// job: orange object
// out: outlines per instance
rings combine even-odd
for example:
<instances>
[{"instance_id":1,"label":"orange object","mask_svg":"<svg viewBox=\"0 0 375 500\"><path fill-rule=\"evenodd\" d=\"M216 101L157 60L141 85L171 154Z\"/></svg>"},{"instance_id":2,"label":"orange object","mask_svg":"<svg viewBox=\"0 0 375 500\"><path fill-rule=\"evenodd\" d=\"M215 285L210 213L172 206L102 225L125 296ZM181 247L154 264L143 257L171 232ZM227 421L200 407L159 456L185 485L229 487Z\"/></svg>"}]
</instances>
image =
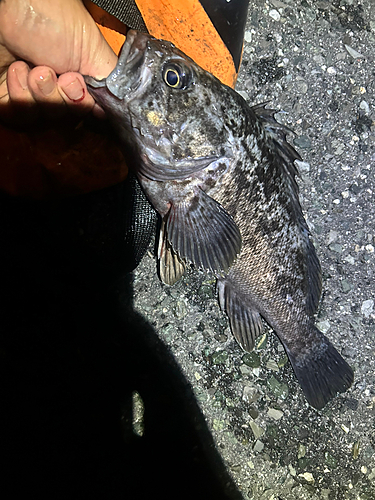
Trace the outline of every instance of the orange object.
<instances>
[{"instance_id":1,"label":"orange object","mask_svg":"<svg viewBox=\"0 0 375 500\"><path fill-rule=\"evenodd\" d=\"M125 36L128 28L116 18L95 4L88 0L84 0L84 4L86 8L95 21L97 26L108 43L116 54L118 55L121 48L125 40Z\"/></svg>"},{"instance_id":2,"label":"orange object","mask_svg":"<svg viewBox=\"0 0 375 500\"><path fill-rule=\"evenodd\" d=\"M214 75L225 84L234 87L236 82L237 74L232 57L202 6L198 0L136 0L137 6L151 35L158 38L170 41L202 67Z\"/></svg>"},{"instance_id":3,"label":"orange object","mask_svg":"<svg viewBox=\"0 0 375 500\"><path fill-rule=\"evenodd\" d=\"M96 23L99 29L109 45L110 45L113 51L118 55L124 42L126 37L122 34L108 27L100 25L99 23Z\"/></svg>"}]
</instances>

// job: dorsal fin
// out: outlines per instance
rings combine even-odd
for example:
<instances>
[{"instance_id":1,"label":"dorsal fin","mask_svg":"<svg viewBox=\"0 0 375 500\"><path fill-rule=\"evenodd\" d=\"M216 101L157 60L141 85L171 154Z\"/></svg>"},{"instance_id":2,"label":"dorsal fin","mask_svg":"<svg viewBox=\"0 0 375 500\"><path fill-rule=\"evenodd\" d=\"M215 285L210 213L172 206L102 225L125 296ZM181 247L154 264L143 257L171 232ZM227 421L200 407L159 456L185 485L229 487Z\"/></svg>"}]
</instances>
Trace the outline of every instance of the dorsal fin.
<instances>
[{"instance_id":1,"label":"dorsal fin","mask_svg":"<svg viewBox=\"0 0 375 500\"><path fill-rule=\"evenodd\" d=\"M302 159L298 152L294 148L287 140L287 133L293 133L293 131L288 127L276 121L274 116L277 112L277 110L265 108L268 102L255 105L250 108L261 122L263 126L268 132L273 141L274 146L277 153L283 161L283 165L286 167L285 174L290 178L295 194L298 195L298 186L294 178L299 175L298 169L294 162L297 160L301 161Z\"/></svg>"},{"instance_id":2,"label":"dorsal fin","mask_svg":"<svg viewBox=\"0 0 375 500\"><path fill-rule=\"evenodd\" d=\"M306 268L308 281L307 300L306 298L307 310L310 314L315 314L320 298L322 285L321 280L321 267L313 244L310 238L310 233L306 222L303 216L298 197L298 186L295 177L300 175L294 160L302 160L301 156L287 140L287 133L294 133L290 128L276 121L275 116L277 110L266 108L267 102L250 107L269 134L276 152L281 161L280 165L283 169L285 175L289 178L294 198L295 215L305 242Z\"/></svg>"}]
</instances>

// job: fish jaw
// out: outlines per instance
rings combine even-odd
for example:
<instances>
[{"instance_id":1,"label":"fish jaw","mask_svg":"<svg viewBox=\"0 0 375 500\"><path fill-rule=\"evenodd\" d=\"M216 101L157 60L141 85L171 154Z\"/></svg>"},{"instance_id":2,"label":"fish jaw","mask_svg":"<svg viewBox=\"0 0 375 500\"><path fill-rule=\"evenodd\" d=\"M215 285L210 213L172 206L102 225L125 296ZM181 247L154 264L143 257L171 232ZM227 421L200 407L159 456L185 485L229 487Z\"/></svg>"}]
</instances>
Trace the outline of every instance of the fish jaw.
<instances>
[{"instance_id":1,"label":"fish jaw","mask_svg":"<svg viewBox=\"0 0 375 500\"><path fill-rule=\"evenodd\" d=\"M133 30L130 30L121 51L117 65L107 78L99 80L89 76L83 76L89 91L96 101L104 107L106 103L103 100L103 94L96 91L100 88L107 88L111 95L121 101L127 101L134 95L144 79L142 74L147 70L143 65L148 37L145 35L139 34Z\"/></svg>"}]
</instances>

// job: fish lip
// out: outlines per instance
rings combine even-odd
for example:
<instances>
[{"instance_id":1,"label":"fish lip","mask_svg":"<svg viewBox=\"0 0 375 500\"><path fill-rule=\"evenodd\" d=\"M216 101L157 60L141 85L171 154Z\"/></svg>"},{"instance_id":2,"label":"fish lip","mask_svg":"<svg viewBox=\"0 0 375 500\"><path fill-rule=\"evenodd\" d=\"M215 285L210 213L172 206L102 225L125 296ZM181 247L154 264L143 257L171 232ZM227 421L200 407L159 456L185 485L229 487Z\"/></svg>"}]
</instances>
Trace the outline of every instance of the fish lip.
<instances>
[{"instance_id":1,"label":"fish lip","mask_svg":"<svg viewBox=\"0 0 375 500\"><path fill-rule=\"evenodd\" d=\"M106 83L106 79L104 78L99 80L91 76L87 75L83 75L83 78L89 91L90 91L91 88L94 89L102 88L105 87Z\"/></svg>"},{"instance_id":2,"label":"fish lip","mask_svg":"<svg viewBox=\"0 0 375 500\"><path fill-rule=\"evenodd\" d=\"M144 74L143 63L145 59L145 55L148 41L150 36L131 29L127 34L126 39L120 53L118 62L116 66L106 79L98 80L89 76L84 76L84 79L90 93L100 104L101 98L100 94L97 89L106 87L112 95L119 99L129 101L136 91L144 88L143 76Z\"/></svg>"}]
</instances>

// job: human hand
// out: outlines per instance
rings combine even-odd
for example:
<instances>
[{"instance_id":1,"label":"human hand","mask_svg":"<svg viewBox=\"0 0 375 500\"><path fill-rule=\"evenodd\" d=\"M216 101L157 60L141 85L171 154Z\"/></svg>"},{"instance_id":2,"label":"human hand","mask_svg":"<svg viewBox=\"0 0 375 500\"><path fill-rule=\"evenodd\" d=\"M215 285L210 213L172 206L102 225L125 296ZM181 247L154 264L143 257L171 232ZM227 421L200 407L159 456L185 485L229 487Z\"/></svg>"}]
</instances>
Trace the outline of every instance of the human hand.
<instances>
[{"instance_id":1,"label":"human hand","mask_svg":"<svg viewBox=\"0 0 375 500\"><path fill-rule=\"evenodd\" d=\"M82 115L94 109L98 113L99 109L90 95L80 73L100 78L106 77L116 65L117 57L108 45L80 0L56 0L50 3L43 0L1 0L0 5L0 66L3 70L3 75L0 79L0 118L11 122L30 121L41 112L60 116L69 110Z\"/></svg>"}]
</instances>

